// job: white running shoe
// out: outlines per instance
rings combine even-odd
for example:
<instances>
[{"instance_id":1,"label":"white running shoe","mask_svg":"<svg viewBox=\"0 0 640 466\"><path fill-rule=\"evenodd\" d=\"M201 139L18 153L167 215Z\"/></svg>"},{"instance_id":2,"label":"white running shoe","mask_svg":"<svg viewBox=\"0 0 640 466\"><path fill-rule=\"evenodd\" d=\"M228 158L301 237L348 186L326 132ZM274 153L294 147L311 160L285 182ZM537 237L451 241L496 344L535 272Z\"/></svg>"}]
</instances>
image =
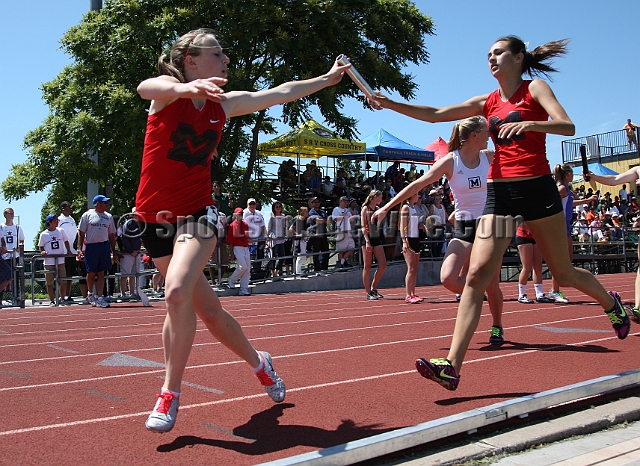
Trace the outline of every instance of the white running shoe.
<instances>
[{"instance_id":1,"label":"white running shoe","mask_svg":"<svg viewBox=\"0 0 640 466\"><path fill-rule=\"evenodd\" d=\"M526 294L522 294L524 295L520 295L518 299L518 302L526 304L530 304L534 303L534 301L528 298Z\"/></svg>"},{"instance_id":2,"label":"white running shoe","mask_svg":"<svg viewBox=\"0 0 640 466\"><path fill-rule=\"evenodd\" d=\"M569 303L569 299L565 297L565 296L562 291L558 290L560 291L556 292L550 291L548 295L552 299L557 303L562 303L564 304Z\"/></svg>"},{"instance_id":3,"label":"white running shoe","mask_svg":"<svg viewBox=\"0 0 640 466\"><path fill-rule=\"evenodd\" d=\"M284 401L286 393L286 388L284 383L274 370L272 363L272 359L269 353L260 351L259 353L264 363L264 368L260 371L256 373L256 375L273 401L277 403Z\"/></svg>"},{"instance_id":4,"label":"white running shoe","mask_svg":"<svg viewBox=\"0 0 640 466\"><path fill-rule=\"evenodd\" d=\"M175 425L179 404L179 398L174 396L172 393L166 393L162 394L158 394L158 399L154 408L147 420L145 425L146 425L147 430L154 432L161 433L169 432Z\"/></svg>"},{"instance_id":5,"label":"white running shoe","mask_svg":"<svg viewBox=\"0 0 640 466\"><path fill-rule=\"evenodd\" d=\"M97 307L106 308L110 307L110 304L101 296L99 296L95 298L95 306Z\"/></svg>"},{"instance_id":6,"label":"white running shoe","mask_svg":"<svg viewBox=\"0 0 640 466\"><path fill-rule=\"evenodd\" d=\"M94 307L97 305L96 298L93 294L94 293L88 293L86 299L91 306Z\"/></svg>"}]
</instances>

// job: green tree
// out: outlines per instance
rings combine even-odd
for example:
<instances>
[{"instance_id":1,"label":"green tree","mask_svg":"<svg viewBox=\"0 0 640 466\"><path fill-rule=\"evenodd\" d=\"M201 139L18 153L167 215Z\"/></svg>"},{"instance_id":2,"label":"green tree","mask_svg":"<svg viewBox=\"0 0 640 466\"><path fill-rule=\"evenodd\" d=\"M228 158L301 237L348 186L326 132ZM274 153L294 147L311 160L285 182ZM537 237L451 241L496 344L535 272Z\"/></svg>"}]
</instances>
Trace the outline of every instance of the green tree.
<instances>
[{"instance_id":1,"label":"green tree","mask_svg":"<svg viewBox=\"0 0 640 466\"><path fill-rule=\"evenodd\" d=\"M78 208L85 202L87 179L96 180L100 186L112 185L113 211L120 214L129 211L134 201L140 170L148 103L137 96L136 87L141 81L155 75L158 56L181 34L201 26L213 27L231 62L227 90L261 90L292 80L303 79L326 73L339 52L347 53L374 87L397 93L407 99L413 98L416 86L412 76L401 71L409 62L419 64L429 62L423 38L434 31L432 21L407 0L107 0L101 11L88 13L79 25L72 27L61 40L63 49L73 57L73 62L54 79L42 86L43 97L51 112L40 126L26 135L24 145L28 152L27 161L13 166L0 188L7 200L23 198L32 192L51 189L51 195L44 211L56 208L62 199L72 200ZM274 118L268 110L230 120L226 124L218 151L221 156L212 163L212 177L226 183L239 201L262 193L253 191L250 181L257 160L256 149L259 133L274 134ZM326 121L344 137L355 139L357 121L341 112L343 98L350 97L366 102L350 79L344 79L340 84L283 106L281 120L292 127L309 118L311 106L317 106ZM100 156L97 166L87 155L93 150Z\"/></svg>"}]
</instances>

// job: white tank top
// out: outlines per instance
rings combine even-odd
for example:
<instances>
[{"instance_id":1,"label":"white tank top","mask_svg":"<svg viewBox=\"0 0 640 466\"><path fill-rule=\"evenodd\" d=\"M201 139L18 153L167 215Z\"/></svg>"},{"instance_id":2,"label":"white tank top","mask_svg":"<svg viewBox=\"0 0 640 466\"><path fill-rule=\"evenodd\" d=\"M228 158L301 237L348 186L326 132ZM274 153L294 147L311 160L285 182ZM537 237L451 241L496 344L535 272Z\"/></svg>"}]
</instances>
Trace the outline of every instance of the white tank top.
<instances>
[{"instance_id":1,"label":"white tank top","mask_svg":"<svg viewBox=\"0 0 640 466\"><path fill-rule=\"evenodd\" d=\"M410 215L409 218L407 237L414 238L419 238L419 222L420 218L418 213L416 209L412 206L408 206Z\"/></svg>"},{"instance_id":2,"label":"white tank top","mask_svg":"<svg viewBox=\"0 0 640 466\"><path fill-rule=\"evenodd\" d=\"M476 168L469 168L465 166L459 154L458 149L453 152L453 171L452 178L448 181L455 200L455 220L472 220L481 217L483 211L486 203L487 181L488 170L490 165L485 151L480 151L479 156L480 162Z\"/></svg>"}]
</instances>

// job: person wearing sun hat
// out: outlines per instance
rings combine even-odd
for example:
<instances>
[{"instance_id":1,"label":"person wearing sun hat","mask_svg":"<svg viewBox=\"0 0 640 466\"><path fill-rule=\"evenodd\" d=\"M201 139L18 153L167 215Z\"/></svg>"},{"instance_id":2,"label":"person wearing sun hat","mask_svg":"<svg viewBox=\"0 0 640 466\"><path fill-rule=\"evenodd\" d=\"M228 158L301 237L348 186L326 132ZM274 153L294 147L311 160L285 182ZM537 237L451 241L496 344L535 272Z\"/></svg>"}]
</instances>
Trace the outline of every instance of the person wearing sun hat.
<instances>
[{"instance_id":1,"label":"person wearing sun hat","mask_svg":"<svg viewBox=\"0 0 640 466\"><path fill-rule=\"evenodd\" d=\"M50 301L50 306L56 306L56 299L53 285L56 278L66 278L65 259L64 255L72 255L69 239L64 229L58 227L59 221L58 216L54 214L49 214L46 218L46 229L40 234L38 245L40 252L44 259L46 283L47 291ZM60 256L58 257L47 257L49 256Z\"/></svg>"}]
</instances>

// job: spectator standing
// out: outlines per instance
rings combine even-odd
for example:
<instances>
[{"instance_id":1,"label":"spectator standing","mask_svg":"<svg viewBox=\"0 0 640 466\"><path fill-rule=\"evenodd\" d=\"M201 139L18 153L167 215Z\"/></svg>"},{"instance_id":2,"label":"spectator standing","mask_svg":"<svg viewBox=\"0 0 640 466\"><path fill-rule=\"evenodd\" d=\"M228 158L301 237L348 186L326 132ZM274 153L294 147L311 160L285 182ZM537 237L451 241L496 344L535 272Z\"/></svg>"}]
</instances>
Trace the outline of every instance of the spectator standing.
<instances>
[{"instance_id":1,"label":"spectator standing","mask_svg":"<svg viewBox=\"0 0 640 466\"><path fill-rule=\"evenodd\" d=\"M519 277L519 291L518 302L525 304L531 304L535 301L527 297L526 290L526 284L532 271L532 276L536 298L535 302L542 303L550 303L554 300L544 294L542 282L543 278L542 273L543 257L530 231L527 227L525 221L518 226L515 240L522 264L522 268Z\"/></svg>"},{"instance_id":2,"label":"spectator standing","mask_svg":"<svg viewBox=\"0 0 640 466\"><path fill-rule=\"evenodd\" d=\"M314 254L313 256L314 272L320 272L328 269L329 249L329 245L327 235L327 230L328 216L325 210L321 206L320 201L318 197L313 197L308 200L310 208L308 220L309 226L308 231L310 235L310 243Z\"/></svg>"},{"instance_id":3,"label":"spectator standing","mask_svg":"<svg viewBox=\"0 0 640 466\"><path fill-rule=\"evenodd\" d=\"M83 299L87 294L86 273L82 273L78 270L77 249L77 241L78 231L77 224L72 215L72 204L68 201L64 201L60 204L61 213L58 218L59 222L58 227L64 230L67 235L71 249L72 256L64 257L66 277L70 278L79 275L83 277L79 281L79 285ZM60 287L60 297L66 303L74 303L71 296L72 280L65 280Z\"/></svg>"},{"instance_id":4,"label":"spectator standing","mask_svg":"<svg viewBox=\"0 0 640 466\"><path fill-rule=\"evenodd\" d=\"M632 149L632 145L635 145L637 152L638 150L638 145L637 141L636 130L639 126L631 122L631 119L628 119L626 124L622 127L626 132L630 152Z\"/></svg>"},{"instance_id":5,"label":"spectator standing","mask_svg":"<svg viewBox=\"0 0 640 466\"><path fill-rule=\"evenodd\" d=\"M126 296L127 283L130 295L136 295L138 288L137 284L138 274L142 265L141 254L142 242L140 226L135 214L135 206L132 210L133 215L129 218L119 227L117 232L119 240L120 260L120 272L122 275L120 279L120 288L122 297Z\"/></svg>"},{"instance_id":6,"label":"spectator standing","mask_svg":"<svg viewBox=\"0 0 640 466\"><path fill-rule=\"evenodd\" d=\"M233 289L238 282L240 286L240 295L245 296L250 295L248 287L249 285L251 272L249 247L250 226L243 219L244 212L241 208L234 209L234 219L228 227L227 238L227 243L231 249L230 254L231 260L235 260L237 265L235 270L228 280L229 289Z\"/></svg>"},{"instance_id":7,"label":"spectator standing","mask_svg":"<svg viewBox=\"0 0 640 466\"><path fill-rule=\"evenodd\" d=\"M18 225L14 223L14 218L15 214L13 209L9 207L4 209L3 215L6 221L0 225L3 251L2 256L4 264L0 273L0 296L11 282L14 268L15 261L19 256L18 246L24 244L25 237L23 229Z\"/></svg>"},{"instance_id":8,"label":"spectator standing","mask_svg":"<svg viewBox=\"0 0 640 466\"><path fill-rule=\"evenodd\" d=\"M59 227L59 217L53 214L49 214L46 218L46 224L47 228L40 234L38 244L39 249L44 259L47 292L50 299L50 306L56 306L56 301L54 289L54 285L59 286L55 279L66 278L65 259L64 254L71 256L72 254L69 239L65 231ZM51 255L61 256L59 257L47 257ZM62 297L60 292L58 296Z\"/></svg>"},{"instance_id":9,"label":"spectator standing","mask_svg":"<svg viewBox=\"0 0 640 466\"><path fill-rule=\"evenodd\" d=\"M352 215L351 211L348 206L349 200L345 195L339 198L339 205L332 210L332 217L336 227L336 250L338 253L338 262L337 267L343 268L348 267L347 261L354 254L355 243L351 233L351 226L350 219Z\"/></svg>"},{"instance_id":10,"label":"spectator standing","mask_svg":"<svg viewBox=\"0 0 640 466\"><path fill-rule=\"evenodd\" d=\"M619 192L620 205L619 210L622 215L626 215L628 208L629 201L629 197L628 193L626 189L627 185L623 183L622 188Z\"/></svg>"},{"instance_id":11,"label":"spectator standing","mask_svg":"<svg viewBox=\"0 0 640 466\"><path fill-rule=\"evenodd\" d=\"M213 181L212 185L212 189L213 193L212 195L213 199L219 203L220 207L220 212L224 213L224 215L228 217L231 215L233 208L233 198L230 193L222 193L221 188L222 184L218 181Z\"/></svg>"},{"instance_id":12,"label":"spectator standing","mask_svg":"<svg viewBox=\"0 0 640 466\"><path fill-rule=\"evenodd\" d=\"M270 238L272 255L273 258L280 258L272 271L272 275L275 279L281 273L284 267L285 261L284 257L286 256L285 248L286 234L288 226L286 217L283 213L283 205L279 202L275 202L272 206L272 215L269 221L269 225L267 229L267 234Z\"/></svg>"},{"instance_id":13,"label":"spectator standing","mask_svg":"<svg viewBox=\"0 0 640 466\"><path fill-rule=\"evenodd\" d=\"M78 231L78 245L82 244L86 236L86 250L84 256L84 260L87 272L87 284L89 289L87 297L92 306L105 308L110 306L103 297L105 282L105 271L112 269L112 257L117 258L115 249L117 234L111 214L107 212L108 203L110 199L102 195L98 195L93 198L94 209L90 209L82 215ZM95 284L96 294L93 293ZM81 255L80 250L77 255Z\"/></svg>"},{"instance_id":14,"label":"spectator standing","mask_svg":"<svg viewBox=\"0 0 640 466\"><path fill-rule=\"evenodd\" d=\"M249 227L249 242L250 253L256 252L255 260L252 266L252 270L254 274L259 276L261 273L263 264L262 261L265 255L265 243L267 232L263 215L257 207L257 202L255 198L249 198L247 202L247 207L243 213L243 218Z\"/></svg>"},{"instance_id":15,"label":"spectator standing","mask_svg":"<svg viewBox=\"0 0 640 466\"><path fill-rule=\"evenodd\" d=\"M418 304L424 301L416 293L416 285L418 269L420 257L420 245L419 230L420 226L419 217L415 207L418 197L418 192L414 191L405 204L401 207L400 216L400 233L403 245L402 250L407 266L407 270L405 278L405 285L406 293L405 302L408 304Z\"/></svg>"},{"instance_id":16,"label":"spectator standing","mask_svg":"<svg viewBox=\"0 0 640 466\"><path fill-rule=\"evenodd\" d=\"M360 219L364 244L362 244L362 253L364 265L363 270L363 283L366 293L367 300L376 300L384 297L377 290L378 285L386 269L386 258L384 248L384 237L382 233L382 229L378 223L372 219L373 214L378 208L382 200L382 192L378 190L371 190L362 206ZM370 273L373 263L374 256L378 264L372 282Z\"/></svg>"},{"instance_id":17,"label":"spectator standing","mask_svg":"<svg viewBox=\"0 0 640 466\"><path fill-rule=\"evenodd\" d=\"M227 265L229 261L229 248L227 242L227 235L229 223L226 215L218 215L218 238L217 245L212 254L210 260L211 264L218 264L220 280L218 284L222 284L222 277L226 272L228 267ZM208 267L212 285L216 284L216 271L214 267ZM218 201L214 199L214 205L218 208Z\"/></svg>"},{"instance_id":18,"label":"spectator standing","mask_svg":"<svg viewBox=\"0 0 640 466\"><path fill-rule=\"evenodd\" d=\"M295 273L299 275L302 274L302 267L306 260L307 244L308 240L307 231L308 207L302 206L299 209L298 214L289 228L290 234L294 234L293 246L296 254Z\"/></svg>"}]
</instances>

